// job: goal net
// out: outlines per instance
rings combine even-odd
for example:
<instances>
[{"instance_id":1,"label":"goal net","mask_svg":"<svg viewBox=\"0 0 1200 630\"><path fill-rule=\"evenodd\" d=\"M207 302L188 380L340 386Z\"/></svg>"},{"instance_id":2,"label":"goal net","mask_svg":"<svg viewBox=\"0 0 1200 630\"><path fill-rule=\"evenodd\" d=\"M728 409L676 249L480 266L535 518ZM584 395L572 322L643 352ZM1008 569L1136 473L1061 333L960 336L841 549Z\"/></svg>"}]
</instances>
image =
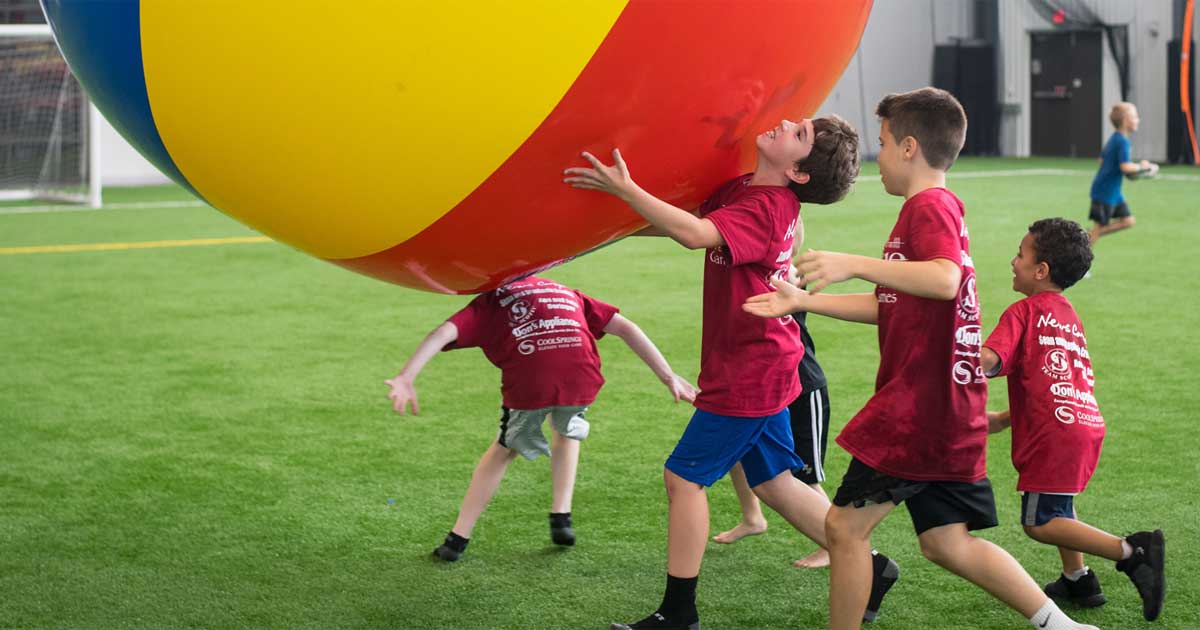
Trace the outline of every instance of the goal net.
<instances>
[{"instance_id":1,"label":"goal net","mask_svg":"<svg viewBox=\"0 0 1200 630\"><path fill-rule=\"evenodd\" d=\"M98 139L99 117L59 52L48 25L0 25L0 202L19 200L51 200L100 206Z\"/></svg>"}]
</instances>

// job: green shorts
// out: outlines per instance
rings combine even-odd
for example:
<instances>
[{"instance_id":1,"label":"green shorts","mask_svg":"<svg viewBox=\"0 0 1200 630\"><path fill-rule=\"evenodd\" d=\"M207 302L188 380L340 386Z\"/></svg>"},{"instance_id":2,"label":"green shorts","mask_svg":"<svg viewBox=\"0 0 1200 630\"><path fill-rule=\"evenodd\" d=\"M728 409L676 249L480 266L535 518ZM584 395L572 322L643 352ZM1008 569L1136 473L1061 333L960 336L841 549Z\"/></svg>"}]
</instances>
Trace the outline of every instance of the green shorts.
<instances>
[{"instance_id":1,"label":"green shorts","mask_svg":"<svg viewBox=\"0 0 1200 630\"><path fill-rule=\"evenodd\" d=\"M588 406L553 406L534 410L521 410L502 407L502 413L498 442L501 446L514 450L529 461L535 459L540 455L550 456L550 448L542 430L542 423L549 415L554 430L564 437L580 441L586 438L589 432L589 424L584 417Z\"/></svg>"}]
</instances>

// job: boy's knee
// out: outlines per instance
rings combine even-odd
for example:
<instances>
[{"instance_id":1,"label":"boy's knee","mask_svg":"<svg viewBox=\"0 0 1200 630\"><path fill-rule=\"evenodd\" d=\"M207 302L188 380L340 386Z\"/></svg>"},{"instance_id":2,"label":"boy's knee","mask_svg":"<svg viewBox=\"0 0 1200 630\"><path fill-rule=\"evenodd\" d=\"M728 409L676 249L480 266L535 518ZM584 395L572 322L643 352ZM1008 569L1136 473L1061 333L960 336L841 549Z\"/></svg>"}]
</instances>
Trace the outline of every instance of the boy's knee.
<instances>
[{"instance_id":1,"label":"boy's knee","mask_svg":"<svg viewBox=\"0 0 1200 630\"><path fill-rule=\"evenodd\" d=\"M784 471L774 478L761 483L751 488L752 492L760 499L769 504L773 503L775 499L785 493L789 490L788 485L796 481L789 471Z\"/></svg>"},{"instance_id":2,"label":"boy's knee","mask_svg":"<svg viewBox=\"0 0 1200 630\"><path fill-rule=\"evenodd\" d=\"M1023 529L1027 536L1036 541L1040 542L1044 542L1044 525L1023 525Z\"/></svg>"},{"instance_id":3,"label":"boy's knee","mask_svg":"<svg viewBox=\"0 0 1200 630\"><path fill-rule=\"evenodd\" d=\"M971 536L965 529L951 525L928 530L918 536L921 554L928 560L939 565L944 566L966 552L961 545L970 541Z\"/></svg>"},{"instance_id":4,"label":"boy's knee","mask_svg":"<svg viewBox=\"0 0 1200 630\"><path fill-rule=\"evenodd\" d=\"M920 550L923 556L928 560L941 566L950 555L942 541L936 538L919 538Z\"/></svg>"},{"instance_id":5,"label":"boy's knee","mask_svg":"<svg viewBox=\"0 0 1200 630\"><path fill-rule=\"evenodd\" d=\"M861 527L850 511L855 508L845 508L834 506L827 512L825 520L825 530L827 541L830 546L841 546L869 541L870 530L865 528Z\"/></svg>"},{"instance_id":6,"label":"boy's knee","mask_svg":"<svg viewBox=\"0 0 1200 630\"><path fill-rule=\"evenodd\" d=\"M668 500L672 500L681 493L685 493L699 491L703 491L703 487L699 484L686 480L668 469L664 468L664 483Z\"/></svg>"},{"instance_id":7,"label":"boy's knee","mask_svg":"<svg viewBox=\"0 0 1200 630\"><path fill-rule=\"evenodd\" d=\"M1124 218L1123 222L1127 228L1132 227L1136 224L1136 220L1134 216L1130 215L1130 216Z\"/></svg>"}]
</instances>

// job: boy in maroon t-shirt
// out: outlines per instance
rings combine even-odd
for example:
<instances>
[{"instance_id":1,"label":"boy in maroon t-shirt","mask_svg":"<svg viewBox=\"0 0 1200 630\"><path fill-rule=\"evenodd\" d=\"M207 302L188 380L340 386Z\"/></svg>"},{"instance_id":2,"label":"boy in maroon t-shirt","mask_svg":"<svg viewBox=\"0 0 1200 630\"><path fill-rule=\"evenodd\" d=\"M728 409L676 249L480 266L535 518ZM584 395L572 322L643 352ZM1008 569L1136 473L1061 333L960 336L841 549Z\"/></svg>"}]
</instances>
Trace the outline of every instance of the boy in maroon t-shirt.
<instances>
[{"instance_id":1,"label":"boy in maroon t-shirt","mask_svg":"<svg viewBox=\"0 0 1200 630\"><path fill-rule=\"evenodd\" d=\"M1040 220L1030 225L1011 264L1014 290L1027 296L1007 309L982 347L982 366L988 376L1007 375L1010 409L988 415L991 433L1012 426L1012 460L1019 473L1018 491L1022 492L1022 526L1032 539L1058 547L1063 567L1061 578L1043 587L1046 595L1087 608L1106 603L1097 577L1084 563L1083 552L1115 561L1117 569L1127 574L1142 598L1144 619L1154 621L1161 611L1164 594L1164 538L1161 530L1141 531L1122 539L1077 520L1073 499L1085 489L1099 458L1106 427L1093 393L1094 379L1083 327L1075 310L1062 293L1086 274L1093 258L1088 233L1074 221L1058 218Z\"/></svg>"},{"instance_id":2,"label":"boy in maroon t-shirt","mask_svg":"<svg viewBox=\"0 0 1200 630\"><path fill-rule=\"evenodd\" d=\"M787 121L756 137L757 161L755 172L734 178L715 191L694 214L654 197L634 183L619 152L613 150L614 166L606 166L589 153L582 154L592 168L567 168L564 181L576 187L607 192L624 201L652 225L642 235L667 235L689 249L706 249L703 295L701 362L695 413L665 465L664 479L669 501L667 583L662 603L652 615L631 624L612 624L614 630L672 629L693 630L700 626L694 596L708 536L709 518L706 489L740 463L747 482L759 498L812 540L825 547L823 523L829 500L795 478L791 471L804 465L794 452L787 406L801 393L797 367L803 353L798 324L793 319L765 320L746 315L739 306L748 296L770 289L769 280L787 275L799 213L799 202L832 203L846 195L858 171L857 132L839 117L813 120Z\"/></svg>"},{"instance_id":3,"label":"boy in maroon t-shirt","mask_svg":"<svg viewBox=\"0 0 1200 630\"><path fill-rule=\"evenodd\" d=\"M519 455L531 460L543 454L551 458L553 492L550 519L551 538L555 544L568 546L576 544L570 511L580 442L587 436L590 427L584 416L604 382L595 341L608 332L619 337L650 367L677 400L694 401L697 389L672 372L666 360L638 326L618 313L617 308L547 279L531 276L480 295L434 330L421 343L397 376L387 381L394 410L404 416L409 406L415 416L419 411L414 381L427 362L440 351L479 346L488 360L501 369L502 414L498 438L483 455L474 472L455 524L433 555L449 562L457 561L469 541L473 527L494 494L509 464ZM548 416L553 426L553 446L548 445L540 428Z\"/></svg>"},{"instance_id":4,"label":"boy in maroon t-shirt","mask_svg":"<svg viewBox=\"0 0 1200 630\"><path fill-rule=\"evenodd\" d=\"M943 90L928 88L887 96L875 110L881 121L879 167L885 191L906 198L880 259L809 250L797 264L808 283L808 292L776 279L777 292L751 297L744 309L762 317L777 317L800 310L878 326L881 355L875 394L843 430L836 441L854 456L825 521L831 559L830 595L830 629L860 629L864 610L887 584L872 580L871 531L900 503L905 501L925 557L978 585L1028 618L1035 627L1060 630L1088 628L1068 619L1006 551L968 531L997 525L993 493L986 476L986 381L979 363L979 307L962 202L944 186L946 174L964 143L967 117L957 99ZM826 285L858 277L876 284L875 293L834 295L819 293Z\"/></svg>"}]
</instances>

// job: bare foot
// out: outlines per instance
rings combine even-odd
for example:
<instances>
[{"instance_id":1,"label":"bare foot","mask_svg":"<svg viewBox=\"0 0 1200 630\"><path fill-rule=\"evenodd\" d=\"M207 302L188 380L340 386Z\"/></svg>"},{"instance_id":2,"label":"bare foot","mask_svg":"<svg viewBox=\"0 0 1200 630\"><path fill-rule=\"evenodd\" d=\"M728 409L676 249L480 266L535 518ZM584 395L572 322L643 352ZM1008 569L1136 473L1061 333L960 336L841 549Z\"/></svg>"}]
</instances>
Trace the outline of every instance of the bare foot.
<instances>
[{"instance_id":1,"label":"bare foot","mask_svg":"<svg viewBox=\"0 0 1200 630\"><path fill-rule=\"evenodd\" d=\"M801 568L808 568L812 569L828 567L830 564L830 558L828 552L824 549L819 548L804 558L794 561L793 566Z\"/></svg>"},{"instance_id":2,"label":"bare foot","mask_svg":"<svg viewBox=\"0 0 1200 630\"><path fill-rule=\"evenodd\" d=\"M713 541L723 544L731 544L745 537L759 535L765 532L767 528L767 523L764 521L753 525L744 522L740 522L732 529L713 536Z\"/></svg>"}]
</instances>

